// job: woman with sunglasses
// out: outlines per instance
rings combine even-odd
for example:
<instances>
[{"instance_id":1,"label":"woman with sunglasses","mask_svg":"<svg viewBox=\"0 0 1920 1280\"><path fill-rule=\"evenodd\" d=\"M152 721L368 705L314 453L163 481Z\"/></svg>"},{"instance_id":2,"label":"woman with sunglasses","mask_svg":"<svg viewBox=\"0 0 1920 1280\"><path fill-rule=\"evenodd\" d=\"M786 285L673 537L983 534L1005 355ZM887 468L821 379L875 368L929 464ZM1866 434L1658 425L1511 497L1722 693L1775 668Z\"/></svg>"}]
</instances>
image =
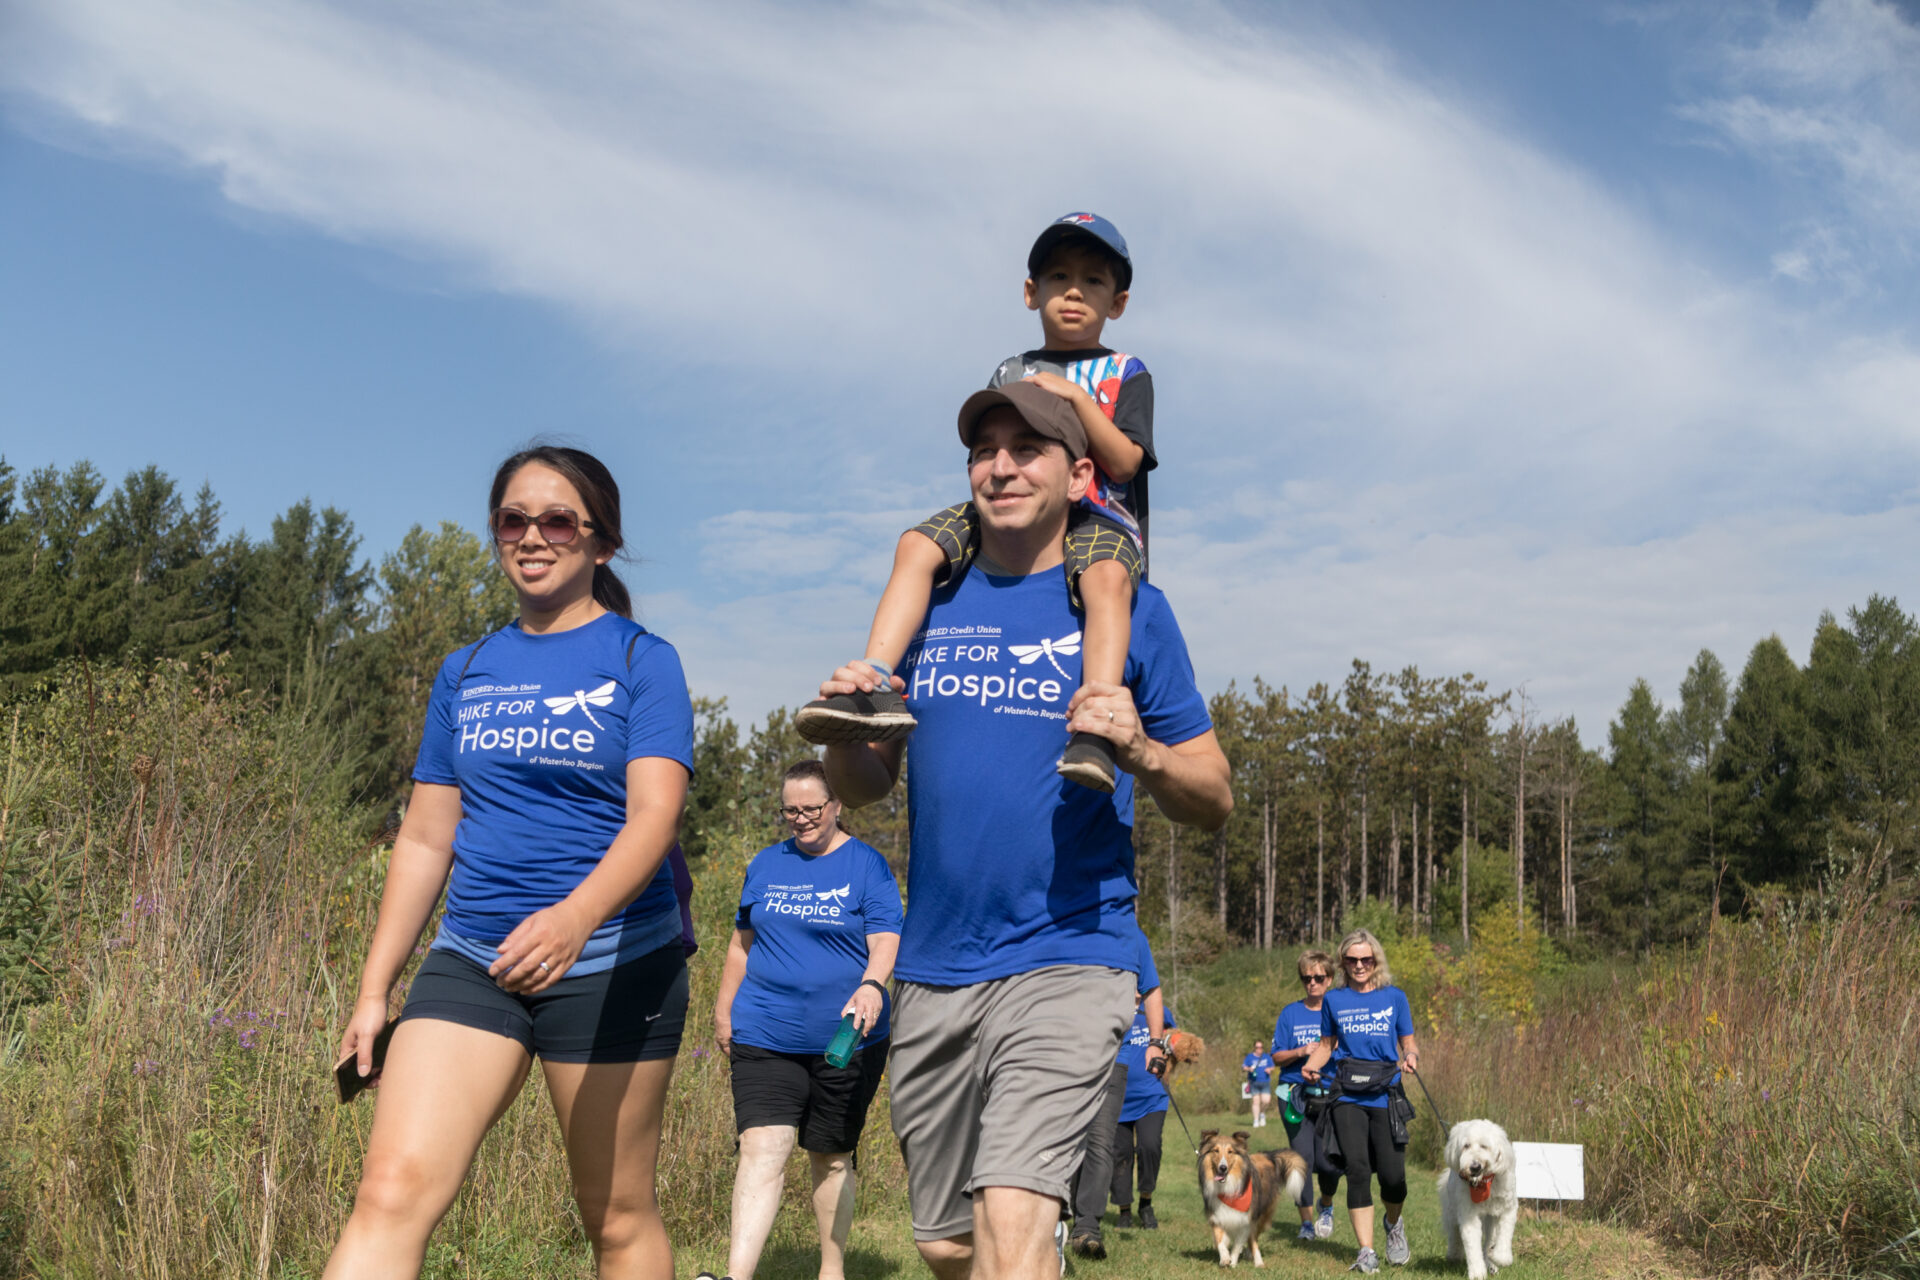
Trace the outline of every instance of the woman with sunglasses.
<instances>
[{"instance_id":1,"label":"woman with sunglasses","mask_svg":"<svg viewBox=\"0 0 1920 1280\"><path fill-rule=\"evenodd\" d=\"M1332 981L1332 958L1324 951L1310 950L1302 953L1295 964L1304 995L1281 1010L1273 1030L1271 1059L1279 1070L1278 1080L1282 1115L1290 1146L1316 1171L1332 1168L1318 1156L1314 1120L1326 1101L1321 1085L1308 1086L1301 1071L1322 1033L1324 1000ZM1316 1218L1310 1191L1305 1191L1299 1205L1300 1239L1330 1239L1334 1229L1333 1197L1341 1176L1336 1172L1316 1172L1320 1195Z\"/></svg>"},{"instance_id":2,"label":"woman with sunglasses","mask_svg":"<svg viewBox=\"0 0 1920 1280\"><path fill-rule=\"evenodd\" d=\"M1322 1034L1306 1061L1302 1074L1309 1083L1321 1081L1323 1067L1336 1090L1331 1115L1347 1177L1347 1201L1360 1249L1352 1269L1369 1274L1380 1269L1374 1246L1371 1180L1377 1172L1386 1217L1386 1261L1400 1266L1411 1258L1402 1215L1407 1189L1403 1144L1394 1143L1389 1113L1390 1091L1399 1086L1401 1067L1418 1070L1418 1053L1410 1005L1404 992L1393 986L1383 946L1368 930L1357 930L1345 936L1338 952L1347 985L1325 993L1322 1014Z\"/></svg>"},{"instance_id":3,"label":"woman with sunglasses","mask_svg":"<svg viewBox=\"0 0 1920 1280\"><path fill-rule=\"evenodd\" d=\"M655 1170L665 1098L688 999L680 910L668 861L691 775L692 712L682 667L672 647L631 620L630 596L608 564L622 547L619 488L600 461L576 449L536 447L507 458L494 477L488 509L499 564L518 597L518 620L449 656L431 692L410 802L391 854L378 919L341 1051L368 1077L393 988L445 888L446 911L391 1037L356 1203L324 1274L331 1280L418 1276L430 1233L452 1202L488 1129L519 1093L537 1058L567 1147L576 1200L603 1279L672 1275L672 1253L655 1200Z\"/></svg>"},{"instance_id":4,"label":"woman with sunglasses","mask_svg":"<svg viewBox=\"0 0 1920 1280\"><path fill-rule=\"evenodd\" d=\"M886 1061L889 1035L886 988L897 954L904 912L897 882L883 855L848 833L821 763L810 758L792 765L783 776L780 813L792 832L789 839L759 851L748 867L715 1005L716 1038L730 1060L740 1159L733 1198L728 1273L731 1280L751 1280L779 1207L787 1163L796 1143L809 1154L821 1253L820 1280L844 1280L844 1257L855 1201L854 1154ZM825 1055L848 1015L860 1037L851 1061L836 1067Z\"/></svg>"}]
</instances>

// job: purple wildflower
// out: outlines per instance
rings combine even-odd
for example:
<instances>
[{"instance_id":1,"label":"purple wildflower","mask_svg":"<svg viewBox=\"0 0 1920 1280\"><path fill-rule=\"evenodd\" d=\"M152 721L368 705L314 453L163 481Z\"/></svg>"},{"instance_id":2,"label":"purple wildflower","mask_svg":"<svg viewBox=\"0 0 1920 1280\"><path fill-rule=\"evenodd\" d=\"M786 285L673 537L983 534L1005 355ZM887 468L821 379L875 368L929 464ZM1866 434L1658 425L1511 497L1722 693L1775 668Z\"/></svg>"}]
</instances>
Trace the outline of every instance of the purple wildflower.
<instances>
[{"instance_id":1,"label":"purple wildflower","mask_svg":"<svg viewBox=\"0 0 1920 1280\"><path fill-rule=\"evenodd\" d=\"M1762 1094L1763 1103L1771 1103L1771 1091L1769 1090L1763 1089Z\"/></svg>"},{"instance_id":2,"label":"purple wildflower","mask_svg":"<svg viewBox=\"0 0 1920 1280\"><path fill-rule=\"evenodd\" d=\"M256 1030L252 1028L241 1030L238 1037L239 1047L246 1050L253 1050L256 1046Z\"/></svg>"}]
</instances>

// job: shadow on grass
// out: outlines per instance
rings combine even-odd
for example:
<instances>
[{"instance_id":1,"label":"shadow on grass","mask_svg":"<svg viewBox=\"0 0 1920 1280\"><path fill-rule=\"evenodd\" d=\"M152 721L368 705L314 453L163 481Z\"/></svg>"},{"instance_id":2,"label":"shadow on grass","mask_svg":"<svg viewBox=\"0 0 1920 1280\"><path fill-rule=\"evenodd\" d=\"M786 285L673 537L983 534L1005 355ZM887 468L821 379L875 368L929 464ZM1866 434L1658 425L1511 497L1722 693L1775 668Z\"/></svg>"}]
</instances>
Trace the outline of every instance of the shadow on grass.
<instances>
[{"instance_id":1,"label":"shadow on grass","mask_svg":"<svg viewBox=\"0 0 1920 1280\"><path fill-rule=\"evenodd\" d=\"M818 1245L804 1246L792 1242L768 1247L756 1274L766 1280L810 1280L818 1275L820 1257ZM846 1252L845 1273L848 1280L885 1280L902 1272L902 1264L876 1251L854 1245Z\"/></svg>"}]
</instances>

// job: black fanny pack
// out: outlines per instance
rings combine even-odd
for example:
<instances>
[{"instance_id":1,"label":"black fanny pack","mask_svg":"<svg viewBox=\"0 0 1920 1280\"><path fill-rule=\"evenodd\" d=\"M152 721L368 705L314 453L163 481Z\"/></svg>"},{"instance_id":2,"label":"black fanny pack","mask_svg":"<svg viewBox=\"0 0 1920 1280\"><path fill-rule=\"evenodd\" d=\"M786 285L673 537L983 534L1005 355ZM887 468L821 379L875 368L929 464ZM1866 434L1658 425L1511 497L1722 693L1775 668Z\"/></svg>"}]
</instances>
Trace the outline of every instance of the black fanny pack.
<instances>
[{"instance_id":1,"label":"black fanny pack","mask_svg":"<svg viewBox=\"0 0 1920 1280\"><path fill-rule=\"evenodd\" d=\"M1348 1095L1375 1095L1384 1093L1399 1069L1397 1062L1384 1062L1346 1057L1339 1063L1335 1078L1341 1092Z\"/></svg>"}]
</instances>

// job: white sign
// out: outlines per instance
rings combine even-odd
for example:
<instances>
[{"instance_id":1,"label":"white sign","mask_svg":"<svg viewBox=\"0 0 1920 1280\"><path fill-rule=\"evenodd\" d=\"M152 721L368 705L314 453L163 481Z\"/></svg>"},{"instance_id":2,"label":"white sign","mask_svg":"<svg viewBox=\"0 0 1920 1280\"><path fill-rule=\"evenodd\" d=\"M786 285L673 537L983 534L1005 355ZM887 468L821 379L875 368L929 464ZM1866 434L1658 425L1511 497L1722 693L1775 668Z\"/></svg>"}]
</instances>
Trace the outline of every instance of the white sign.
<instances>
[{"instance_id":1,"label":"white sign","mask_svg":"<svg viewBox=\"0 0 1920 1280\"><path fill-rule=\"evenodd\" d=\"M1517 1194L1523 1199L1584 1200L1583 1147L1578 1144L1514 1142Z\"/></svg>"}]
</instances>

